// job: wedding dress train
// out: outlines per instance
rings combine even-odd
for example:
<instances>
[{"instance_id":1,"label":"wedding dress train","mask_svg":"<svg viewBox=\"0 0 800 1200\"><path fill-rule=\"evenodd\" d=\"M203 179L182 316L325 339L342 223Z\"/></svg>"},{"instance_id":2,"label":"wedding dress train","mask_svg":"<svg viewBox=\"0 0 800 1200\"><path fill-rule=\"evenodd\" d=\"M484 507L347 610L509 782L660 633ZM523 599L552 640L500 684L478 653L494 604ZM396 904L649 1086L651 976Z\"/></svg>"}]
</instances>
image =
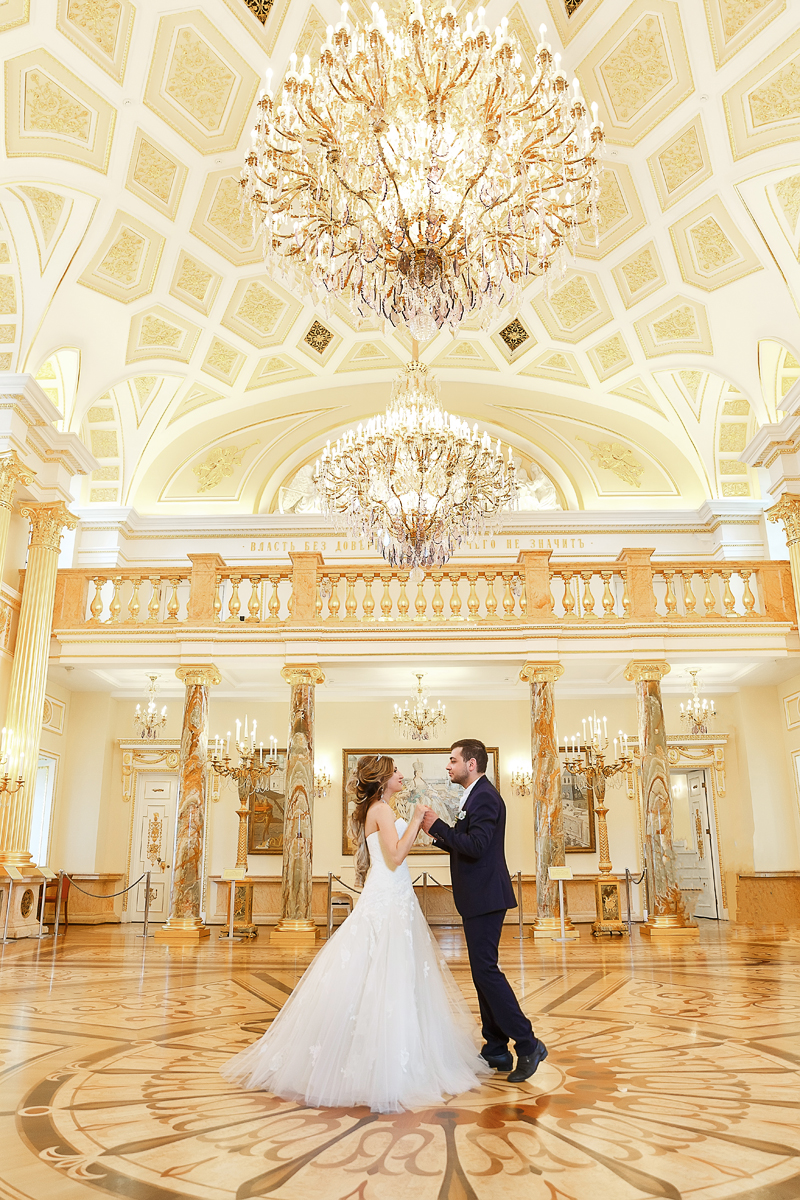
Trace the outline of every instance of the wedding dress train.
<instances>
[{"instance_id":1,"label":"wedding dress train","mask_svg":"<svg viewBox=\"0 0 800 1200\"><path fill-rule=\"evenodd\" d=\"M490 1070L478 1054L479 1031L433 937L413 891L407 861L397 867L386 861L377 831L366 838L372 864L356 908L318 954L263 1037L222 1066L223 1077L248 1089L258 1089L317 1108L367 1105L376 1113L441 1103L444 1095L471 1090ZM407 822L397 820L398 836L402 836Z\"/></svg>"}]
</instances>

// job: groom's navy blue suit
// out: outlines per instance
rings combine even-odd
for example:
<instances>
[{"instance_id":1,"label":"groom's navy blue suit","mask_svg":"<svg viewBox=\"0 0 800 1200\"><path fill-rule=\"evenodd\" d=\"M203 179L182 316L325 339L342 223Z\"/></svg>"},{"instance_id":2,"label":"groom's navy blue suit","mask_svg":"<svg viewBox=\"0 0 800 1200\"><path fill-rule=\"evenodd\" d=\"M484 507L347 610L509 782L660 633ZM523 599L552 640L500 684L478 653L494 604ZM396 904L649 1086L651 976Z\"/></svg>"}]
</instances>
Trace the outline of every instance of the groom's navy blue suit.
<instances>
[{"instance_id":1,"label":"groom's navy blue suit","mask_svg":"<svg viewBox=\"0 0 800 1200\"><path fill-rule=\"evenodd\" d=\"M507 1053L509 1039L515 1040L518 1057L533 1054L537 1042L530 1022L521 1010L513 990L497 965L499 940L506 909L517 907L504 854L506 810L501 796L484 774L478 778L468 796L460 817L452 828L438 818L428 831L439 847L449 852L454 902L462 918L474 984L478 995L487 1057Z\"/></svg>"}]
</instances>

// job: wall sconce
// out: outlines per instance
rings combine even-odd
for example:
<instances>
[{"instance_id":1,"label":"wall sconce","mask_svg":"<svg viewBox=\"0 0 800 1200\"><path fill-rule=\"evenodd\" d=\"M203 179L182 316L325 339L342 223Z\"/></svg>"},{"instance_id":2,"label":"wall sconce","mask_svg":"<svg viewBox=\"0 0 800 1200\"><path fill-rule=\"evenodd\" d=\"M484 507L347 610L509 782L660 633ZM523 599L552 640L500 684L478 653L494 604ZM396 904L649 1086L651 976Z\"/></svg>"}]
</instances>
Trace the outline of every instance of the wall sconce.
<instances>
[{"instance_id":1,"label":"wall sconce","mask_svg":"<svg viewBox=\"0 0 800 1200\"><path fill-rule=\"evenodd\" d=\"M332 782L329 770L323 766L315 766L314 773L314 792L315 798L320 799L325 798Z\"/></svg>"},{"instance_id":2,"label":"wall sconce","mask_svg":"<svg viewBox=\"0 0 800 1200\"><path fill-rule=\"evenodd\" d=\"M531 788L533 777L532 766L523 764L514 768L511 773L511 786L516 795L521 796L526 796L531 794Z\"/></svg>"}]
</instances>

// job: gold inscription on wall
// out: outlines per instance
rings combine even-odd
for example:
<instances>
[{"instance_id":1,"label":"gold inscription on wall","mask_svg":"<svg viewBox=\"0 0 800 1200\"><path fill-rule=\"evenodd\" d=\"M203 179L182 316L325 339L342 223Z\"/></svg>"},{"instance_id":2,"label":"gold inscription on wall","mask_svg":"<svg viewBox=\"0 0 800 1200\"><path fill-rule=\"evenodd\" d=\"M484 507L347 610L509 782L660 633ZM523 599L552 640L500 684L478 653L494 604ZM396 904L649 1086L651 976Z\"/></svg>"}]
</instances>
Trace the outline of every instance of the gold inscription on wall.
<instances>
[{"instance_id":1,"label":"gold inscription on wall","mask_svg":"<svg viewBox=\"0 0 800 1200\"><path fill-rule=\"evenodd\" d=\"M351 539L320 538L315 540L282 539L264 540L253 540L245 544L245 550L257 554L286 555L290 552L318 552L324 556L333 557L340 555L351 557L355 554L374 554L374 550L365 540ZM463 551L494 552L505 557L520 550L547 549L555 551L578 550L587 548L586 534L571 534L566 536L558 535L539 536L525 535L514 537L501 536L480 538L464 543Z\"/></svg>"}]
</instances>

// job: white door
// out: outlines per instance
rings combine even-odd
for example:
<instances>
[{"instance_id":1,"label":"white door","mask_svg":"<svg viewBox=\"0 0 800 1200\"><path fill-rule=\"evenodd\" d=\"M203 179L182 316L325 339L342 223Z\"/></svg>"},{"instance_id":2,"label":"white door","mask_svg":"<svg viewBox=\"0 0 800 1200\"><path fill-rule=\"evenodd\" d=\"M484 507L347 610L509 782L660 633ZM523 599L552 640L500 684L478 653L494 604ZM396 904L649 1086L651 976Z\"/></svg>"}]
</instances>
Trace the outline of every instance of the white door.
<instances>
[{"instance_id":1,"label":"white door","mask_svg":"<svg viewBox=\"0 0 800 1200\"><path fill-rule=\"evenodd\" d=\"M57 763L57 757L41 753L38 760L30 830L29 849L33 863L37 865L47 865L52 821L53 801Z\"/></svg>"},{"instance_id":2,"label":"white door","mask_svg":"<svg viewBox=\"0 0 800 1200\"><path fill-rule=\"evenodd\" d=\"M177 776L147 772L139 775L138 780L131 868L131 881L146 872L150 872L150 897L149 920L165 922L168 918L177 798ZM132 892L134 899L128 910L128 920L143 921L145 905L145 879Z\"/></svg>"},{"instance_id":3,"label":"white door","mask_svg":"<svg viewBox=\"0 0 800 1200\"><path fill-rule=\"evenodd\" d=\"M673 839L680 887L694 893L697 897L694 909L694 916L715 919L719 919L719 910L712 830L705 772L700 770L670 772L673 819Z\"/></svg>"}]
</instances>

